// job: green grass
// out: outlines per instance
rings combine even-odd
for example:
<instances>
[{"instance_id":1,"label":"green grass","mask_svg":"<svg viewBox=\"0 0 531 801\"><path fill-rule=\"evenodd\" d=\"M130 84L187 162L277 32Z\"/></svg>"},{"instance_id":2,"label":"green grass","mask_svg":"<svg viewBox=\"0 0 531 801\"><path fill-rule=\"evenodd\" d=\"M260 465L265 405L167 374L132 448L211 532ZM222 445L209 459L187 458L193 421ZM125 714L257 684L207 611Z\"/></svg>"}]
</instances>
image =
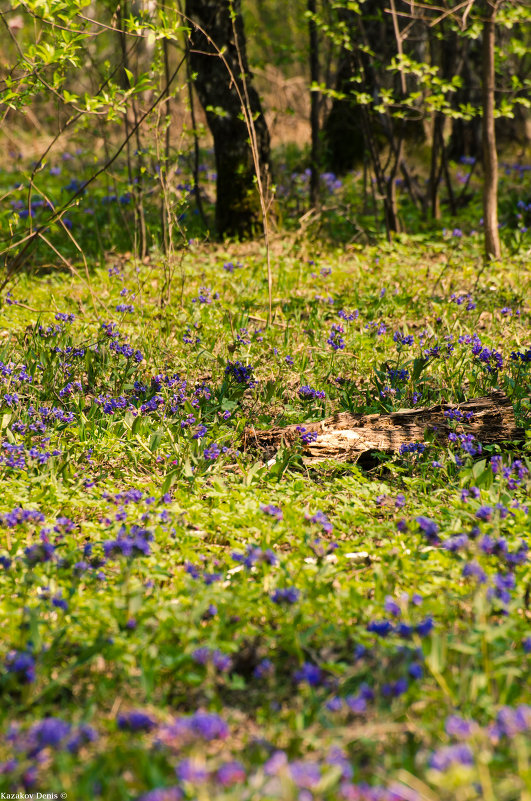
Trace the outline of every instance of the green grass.
<instances>
[{"instance_id":1,"label":"green grass","mask_svg":"<svg viewBox=\"0 0 531 801\"><path fill-rule=\"evenodd\" d=\"M268 329L265 264L261 246L191 246L175 264L170 299L164 289L168 266L155 256L149 263L121 260L75 275L59 272L22 276L11 290L15 304L3 307L0 476L2 525L0 610L3 635L0 677L5 738L0 751L2 790L67 794L70 799L130 799L160 787L180 787L186 799L360 799L530 801L529 735L531 730L529 601L531 570L521 542L529 543L529 442L486 447L472 456L453 444L426 447L425 453L381 458L372 471L341 463L304 464L302 443L271 458L240 451L243 429L318 420L338 410L381 412L442 401L458 403L498 388L510 395L519 424L527 428L530 414L529 365L510 356L530 349L525 256L509 257L483 270L477 236L435 243L421 236L399 238L390 246L326 250L311 241L279 237L274 246L274 324ZM115 352L101 325L112 322L142 362ZM136 709L150 716L144 730L121 729L116 719ZM253 366L242 384L225 372L228 362ZM344 348L336 351L327 343L333 323L343 325ZM45 520L4 517L16 508L40 511ZM200 709L221 716L212 729L191 716ZM302 400L301 385L326 393L324 399ZM459 741L451 715L471 722ZM414 336L414 345L397 345L393 332ZM282 520L262 510L261 504L281 508ZM272 600L276 590L293 591L283 603ZM372 624L384 621L393 628L379 635ZM75 314L74 322L55 320L56 313ZM485 348L502 355L500 369ZM134 305L134 312L117 312L118 304ZM82 736L85 723L98 736ZM388 790L363 790L363 782ZM153 798L178 798L177 790ZM446 540L466 534L449 549ZM471 294L462 304L449 298ZM503 460L493 472L491 456Z\"/></svg>"}]
</instances>

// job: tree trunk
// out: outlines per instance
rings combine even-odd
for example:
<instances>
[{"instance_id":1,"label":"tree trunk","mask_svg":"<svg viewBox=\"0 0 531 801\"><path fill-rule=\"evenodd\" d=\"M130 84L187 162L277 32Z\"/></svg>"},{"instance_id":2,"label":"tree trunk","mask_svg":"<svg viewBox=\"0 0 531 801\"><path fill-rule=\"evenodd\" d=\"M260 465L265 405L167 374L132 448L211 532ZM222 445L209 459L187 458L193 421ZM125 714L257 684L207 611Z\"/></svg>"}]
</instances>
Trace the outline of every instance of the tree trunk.
<instances>
[{"instance_id":1,"label":"tree trunk","mask_svg":"<svg viewBox=\"0 0 531 801\"><path fill-rule=\"evenodd\" d=\"M445 35L443 54L447 60L450 55L448 67L449 71L443 76L449 78L458 74L462 80L462 84L452 96L452 106L457 109L468 104L475 107L481 103L481 43L477 40L460 38L456 41L457 34L449 29ZM481 119L475 115L470 121L459 118L452 118L450 125L451 131L447 148L447 155L450 160L458 161L464 156L480 159L482 150L481 141Z\"/></svg>"},{"instance_id":2,"label":"tree trunk","mask_svg":"<svg viewBox=\"0 0 531 801\"><path fill-rule=\"evenodd\" d=\"M190 47L190 61L195 87L213 137L217 175L216 223L219 235L243 238L254 236L263 230L263 216L257 187L255 165L251 143L254 141L263 187L267 187L270 158L270 139L259 97L252 84L252 79L247 60L243 23L240 11L241 0L186 0L186 16L191 20Z\"/></svg>"},{"instance_id":3,"label":"tree trunk","mask_svg":"<svg viewBox=\"0 0 531 801\"><path fill-rule=\"evenodd\" d=\"M312 88L310 96L311 153L310 166L310 203L313 208L317 208L319 204L319 149L319 94L317 90ZM307 0L307 7L309 14L309 60L311 85L317 84L319 80L319 67L318 34L315 18L316 10L316 0Z\"/></svg>"},{"instance_id":4,"label":"tree trunk","mask_svg":"<svg viewBox=\"0 0 531 801\"><path fill-rule=\"evenodd\" d=\"M336 174L343 175L353 168L367 156L363 131L362 110L353 98L346 99L334 98L329 112L323 124L323 135L326 165ZM353 55L349 50L345 49L341 55L338 68L335 88L337 92L347 95L351 94L358 86L354 81L355 69Z\"/></svg>"},{"instance_id":5,"label":"tree trunk","mask_svg":"<svg viewBox=\"0 0 531 801\"><path fill-rule=\"evenodd\" d=\"M498 3L487 2L485 6L486 14L483 26L482 65L482 143L484 176L483 197L485 249L485 254L488 259L498 259L501 255L501 248L498 225L497 195L498 185L498 163L497 156L494 111L495 107L495 20Z\"/></svg>"}]
</instances>

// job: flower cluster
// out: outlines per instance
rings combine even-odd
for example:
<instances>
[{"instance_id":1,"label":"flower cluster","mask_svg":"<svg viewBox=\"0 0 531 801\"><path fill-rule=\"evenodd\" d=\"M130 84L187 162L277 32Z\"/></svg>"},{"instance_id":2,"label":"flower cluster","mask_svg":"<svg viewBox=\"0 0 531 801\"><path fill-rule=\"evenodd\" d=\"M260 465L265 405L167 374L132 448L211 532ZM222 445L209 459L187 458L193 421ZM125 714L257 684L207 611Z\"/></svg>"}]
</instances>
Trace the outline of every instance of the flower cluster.
<instances>
[{"instance_id":1,"label":"flower cluster","mask_svg":"<svg viewBox=\"0 0 531 801\"><path fill-rule=\"evenodd\" d=\"M313 388L307 385L302 385L304 386L299 387L298 392L299 397L304 400L325 399L326 397L324 391L320 391Z\"/></svg>"},{"instance_id":2,"label":"flower cluster","mask_svg":"<svg viewBox=\"0 0 531 801\"><path fill-rule=\"evenodd\" d=\"M345 341L342 336L344 330L342 326L338 324L332 324L330 334L327 340L327 344L331 346L334 351L345 349Z\"/></svg>"},{"instance_id":3,"label":"flower cluster","mask_svg":"<svg viewBox=\"0 0 531 801\"><path fill-rule=\"evenodd\" d=\"M233 362L229 361L225 368L225 375L233 380L236 384L244 384L249 387L252 387L256 385L253 374L253 366L249 364L246 365L239 361Z\"/></svg>"}]
</instances>

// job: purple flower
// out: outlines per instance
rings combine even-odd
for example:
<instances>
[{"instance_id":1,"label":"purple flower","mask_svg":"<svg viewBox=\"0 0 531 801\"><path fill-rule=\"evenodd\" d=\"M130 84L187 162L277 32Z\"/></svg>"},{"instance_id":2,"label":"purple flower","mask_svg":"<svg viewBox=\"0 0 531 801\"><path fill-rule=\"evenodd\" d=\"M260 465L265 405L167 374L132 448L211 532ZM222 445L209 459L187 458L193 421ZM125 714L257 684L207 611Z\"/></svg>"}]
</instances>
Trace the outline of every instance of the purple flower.
<instances>
[{"instance_id":1,"label":"purple flower","mask_svg":"<svg viewBox=\"0 0 531 801\"><path fill-rule=\"evenodd\" d=\"M405 455L409 453L417 453L421 454L426 450L426 445L422 443L411 443L407 444L403 444L400 446L399 453L401 455Z\"/></svg>"},{"instance_id":2,"label":"purple flower","mask_svg":"<svg viewBox=\"0 0 531 801\"><path fill-rule=\"evenodd\" d=\"M315 687L322 683L323 675L321 669L317 666L310 663L304 663L301 668L294 673L294 680L298 683L306 683L310 686Z\"/></svg>"},{"instance_id":3,"label":"purple flower","mask_svg":"<svg viewBox=\"0 0 531 801\"><path fill-rule=\"evenodd\" d=\"M349 312L343 309L338 311L338 316L347 322L351 322L358 318L359 312L356 308L353 312Z\"/></svg>"},{"instance_id":4,"label":"purple flower","mask_svg":"<svg viewBox=\"0 0 531 801\"><path fill-rule=\"evenodd\" d=\"M445 726L446 731L449 735L458 739L468 739L474 732L478 728L474 721L467 720L456 715L452 715L447 718Z\"/></svg>"},{"instance_id":5,"label":"purple flower","mask_svg":"<svg viewBox=\"0 0 531 801\"><path fill-rule=\"evenodd\" d=\"M24 683L30 683L35 681L35 659L31 653L18 651L13 651L8 654L5 664L8 673L15 674Z\"/></svg>"},{"instance_id":6,"label":"purple flower","mask_svg":"<svg viewBox=\"0 0 531 801\"><path fill-rule=\"evenodd\" d=\"M245 555L238 552L232 552L232 560L243 563L248 569L252 568L256 563L265 562L270 565L274 565L277 563L277 559L274 553L269 549L263 550L257 546L249 544L247 547Z\"/></svg>"},{"instance_id":7,"label":"purple flower","mask_svg":"<svg viewBox=\"0 0 531 801\"><path fill-rule=\"evenodd\" d=\"M154 789L143 794L137 798L137 801L181 801L183 797L182 790L176 786L172 786L174 787L159 788Z\"/></svg>"},{"instance_id":8,"label":"purple flower","mask_svg":"<svg viewBox=\"0 0 531 801\"><path fill-rule=\"evenodd\" d=\"M326 709L332 712L340 712L343 706L343 703L341 699L337 697L333 697L327 701L325 705Z\"/></svg>"},{"instance_id":9,"label":"purple flower","mask_svg":"<svg viewBox=\"0 0 531 801\"><path fill-rule=\"evenodd\" d=\"M56 608L62 609L63 611L67 611L68 609L68 605L67 601L63 599L60 595L58 595L53 598L52 599L52 605Z\"/></svg>"},{"instance_id":10,"label":"purple flower","mask_svg":"<svg viewBox=\"0 0 531 801\"><path fill-rule=\"evenodd\" d=\"M276 776L281 770L287 766L288 760L286 753L282 751L276 751L264 765L264 771L267 776Z\"/></svg>"},{"instance_id":11,"label":"purple flower","mask_svg":"<svg viewBox=\"0 0 531 801\"><path fill-rule=\"evenodd\" d=\"M345 341L341 335L345 332L342 326L338 324L332 324L330 334L327 342L335 351L345 349Z\"/></svg>"},{"instance_id":12,"label":"purple flower","mask_svg":"<svg viewBox=\"0 0 531 801\"><path fill-rule=\"evenodd\" d=\"M33 545L26 548L24 552L26 560L30 566L50 561L54 558L55 552L54 546L48 542L46 535L41 535L41 542Z\"/></svg>"},{"instance_id":13,"label":"purple flower","mask_svg":"<svg viewBox=\"0 0 531 801\"><path fill-rule=\"evenodd\" d=\"M269 659L265 658L258 663L253 672L254 678L260 679L272 674L274 669L273 663Z\"/></svg>"},{"instance_id":14,"label":"purple flower","mask_svg":"<svg viewBox=\"0 0 531 801\"><path fill-rule=\"evenodd\" d=\"M393 341L399 345L405 345L410 346L414 344L414 335L403 335L400 331L396 331L393 335Z\"/></svg>"},{"instance_id":15,"label":"purple flower","mask_svg":"<svg viewBox=\"0 0 531 801\"><path fill-rule=\"evenodd\" d=\"M476 518L481 520L486 521L490 520L492 515L492 507L488 506L482 506L477 510L476 514Z\"/></svg>"},{"instance_id":16,"label":"purple flower","mask_svg":"<svg viewBox=\"0 0 531 801\"><path fill-rule=\"evenodd\" d=\"M463 577L474 577L479 584L483 584L487 582L487 577L485 572L477 562L470 562L465 564L462 573Z\"/></svg>"},{"instance_id":17,"label":"purple flower","mask_svg":"<svg viewBox=\"0 0 531 801\"><path fill-rule=\"evenodd\" d=\"M318 433L314 431L307 431L306 427L302 426L297 426L296 430L299 434L302 442L305 444L309 444L316 441L318 437Z\"/></svg>"},{"instance_id":18,"label":"purple flower","mask_svg":"<svg viewBox=\"0 0 531 801\"><path fill-rule=\"evenodd\" d=\"M446 746L434 752L429 759L429 766L433 769L442 772L446 771L453 765L458 764L468 766L472 766L474 762L473 754L467 745L459 744L455 745Z\"/></svg>"},{"instance_id":19,"label":"purple flower","mask_svg":"<svg viewBox=\"0 0 531 801\"><path fill-rule=\"evenodd\" d=\"M273 602L277 604L293 604L297 602L300 596L300 591L294 587L277 589L270 596Z\"/></svg>"},{"instance_id":20,"label":"purple flower","mask_svg":"<svg viewBox=\"0 0 531 801\"><path fill-rule=\"evenodd\" d=\"M273 517L278 520L283 520L283 513L281 508L272 504L266 505L260 503L260 509L263 513Z\"/></svg>"},{"instance_id":21,"label":"purple flower","mask_svg":"<svg viewBox=\"0 0 531 801\"><path fill-rule=\"evenodd\" d=\"M520 733L527 732L531 729L531 705L521 705L515 708L507 706L502 707L498 712L492 732L498 738L502 736L511 738Z\"/></svg>"},{"instance_id":22,"label":"purple flower","mask_svg":"<svg viewBox=\"0 0 531 801\"><path fill-rule=\"evenodd\" d=\"M104 553L107 558L117 556L133 557L142 555L147 556L152 552L149 543L153 536L149 531L135 524L131 526L130 533L126 535L124 526L121 528L117 539L103 542L103 547Z\"/></svg>"},{"instance_id":23,"label":"purple flower","mask_svg":"<svg viewBox=\"0 0 531 801\"><path fill-rule=\"evenodd\" d=\"M224 764L219 768L216 774L216 779L219 784L225 787L234 785L239 782L243 782L246 777L245 769L242 763L238 761L232 761Z\"/></svg>"},{"instance_id":24,"label":"purple flower","mask_svg":"<svg viewBox=\"0 0 531 801\"><path fill-rule=\"evenodd\" d=\"M231 659L229 655L225 654L218 650L212 651L212 662L215 668L221 672L225 672L231 669L232 663Z\"/></svg>"},{"instance_id":25,"label":"purple flower","mask_svg":"<svg viewBox=\"0 0 531 801\"><path fill-rule=\"evenodd\" d=\"M375 634L381 637L385 637L393 631L393 625L389 621L385 620L375 621L370 622L367 626L367 631Z\"/></svg>"},{"instance_id":26,"label":"purple flower","mask_svg":"<svg viewBox=\"0 0 531 801\"><path fill-rule=\"evenodd\" d=\"M317 524L326 532L330 534L333 530L333 526L330 522L325 514L321 511L317 511L313 516L306 515L306 519L310 522Z\"/></svg>"},{"instance_id":27,"label":"purple flower","mask_svg":"<svg viewBox=\"0 0 531 801\"><path fill-rule=\"evenodd\" d=\"M192 653L192 658L196 663L201 665L205 665L209 662L211 654L209 647L201 647L196 649Z\"/></svg>"},{"instance_id":28,"label":"purple flower","mask_svg":"<svg viewBox=\"0 0 531 801\"><path fill-rule=\"evenodd\" d=\"M417 624L415 627L416 632L422 637L426 636L433 630L434 626L434 622L432 616L427 616L424 620Z\"/></svg>"},{"instance_id":29,"label":"purple flower","mask_svg":"<svg viewBox=\"0 0 531 801\"><path fill-rule=\"evenodd\" d=\"M98 739L98 733L90 726L83 724L76 730L68 740L66 744L67 750L71 753L76 754L81 746L90 742L92 742Z\"/></svg>"},{"instance_id":30,"label":"purple flower","mask_svg":"<svg viewBox=\"0 0 531 801\"><path fill-rule=\"evenodd\" d=\"M339 747L332 747L329 752L326 758L326 764L340 768L341 772L341 779L346 780L351 779L353 775L353 768L349 761L347 754Z\"/></svg>"},{"instance_id":31,"label":"purple flower","mask_svg":"<svg viewBox=\"0 0 531 801\"><path fill-rule=\"evenodd\" d=\"M205 740L210 741L217 739L225 739L229 733L229 729L225 721L217 714L201 712L197 712L186 718L180 718L177 722L178 726L182 726L190 733Z\"/></svg>"},{"instance_id":32,"label":"purple flower","mask_svg":"<svg viewBox=\"0 0 531 801\"><path fill-rule=\"evenodd\" d=\"M318 391L307 385L304 385L299 388L298 393L299 397L304 400L321 399L325 399L326 395L323 391Z\"/></svg>"},{"instance_id":33,"label":"purple flower","mask_svg":"<svg viewBox=\"0 0 531 801\"><path fill-rule=\"evenodd\" d=\"M117 718L117 724L119 729L132 732L143 731L148 732L155 728L156 722L150 716L143 712L138 710L134 710L128 713L119 714Z\"/></svg>"},{"instance_id":34,"label":"purple flower","mask_svg":"<svg viewBox=\"0 0 531 801\"><path fill-rule=\"evenodd\" d=\"M201 763L194 761L191 759L184 759L176 766L176 775L180 781L200 784L206 781L208 777L207 772Z\"/></svg>"},{"instance_id":35,"label":"purple flower","mask_svg":"<svg viewBox=\"0 0 531 801\"><path fill-rule=\"evenodd\" d=\"M442 542L442 547L448 551L455 552L468 545L468 538L466 534L462 534L460 535L456 535L447 539Z\"/></svg>"},{"instance_id":36,"label":"purple flower","mask_svg":"<svg viewBox=\"0 0 531 801\"><path fill-rule=\"evenodd\" d=\"M48 717L32 725L27 734L27 739L24 743L24 747L29 756L35 756L42 750L46 748L58 749L63 746L66 739L71 732L71 728L70 724L58 718Z\"/></svg>"},{"instance_id":37,"label":"purple flower","mask_svg":"<svg viewBox=\"0 0 531 801\"><path fill-rule=\"evenodd\" d=\"M236 384L245 384L249 387L255 386L256 382L253 377L253 366L249 364L245 366L241 361L231 362L229 361L226 366L225 371L225 375L233 380Z\"/></svg>"},{"instance_id":38,"label":"purple flower","mask_svg":"<svg viewBox=\"0 0 531 801\"><path fill-rule=\"evenodd\" d=\"M410 638L413 632L413 628L411 625L401 622L396 625L395 632L397 635L405 639Z\"/></svg>"},{"instance_id":39,"label":"purple flower","mask_svg":"<svg viewBox=\"0 0 531 801\"><path fill-rule=\"evenodd\" d=\"M364 714L367 709L367 699L361 694L354 696L348 696L344 699L350 711L356 714Z\"/></svg>"},{"instance_id":40,"label":"purple flower","mask_svg":"<svg viewBox=\"0 0 531 801\"><path fill-rule=\"evenodd\" d=\"M418 679L422 678L423 674L423 666L418 663L412 663L409 667L408 672L410 676L414 679Z\"/></svg>"},{"instance_id":41,"label":"purple flower","mask_svg":"<svg viewBox=\"0 0 531 801\"><path fill-rule=\"evenodd\" d=\"M428 540L433 544L439 542L438 531L438 525L433 521L431 519L424 516L417 516L416 521Z\"/></svg>"},{"instance_id":42,"label":"purple flower","mask_svg":"<svg viewBox=\"0 0 531 801\"><path fill-rule=\"evenodd\" d=\"M290 764L289 768L291 777L295 784L300 788L311 789L316 787L320 780L321 776L321 767L318 763L312 762L306 762L299 760Z\"/></svg>"},{"instance_id":43,"label":"purple flower","mask_svg":"<svg viewBox=\"0 0 531 801\"><path fill-rule=\"evenodd\" d=\"M400 606L396 602L391 596L386 596L384 606L385 610L397 618L401 615L401 611Z\"/></svg>"},{"instance_id":44,"label":"purple flower","mask_svg":"<svg viewBox=\"0 0 531 801\"><path fill-rule=\"evenodd\" d=\"M216 442L210 444L206 449L205 447L203 454L205 459L212 461L214 461L220 456L221 450Z\"/></svg>"}]
</instances>

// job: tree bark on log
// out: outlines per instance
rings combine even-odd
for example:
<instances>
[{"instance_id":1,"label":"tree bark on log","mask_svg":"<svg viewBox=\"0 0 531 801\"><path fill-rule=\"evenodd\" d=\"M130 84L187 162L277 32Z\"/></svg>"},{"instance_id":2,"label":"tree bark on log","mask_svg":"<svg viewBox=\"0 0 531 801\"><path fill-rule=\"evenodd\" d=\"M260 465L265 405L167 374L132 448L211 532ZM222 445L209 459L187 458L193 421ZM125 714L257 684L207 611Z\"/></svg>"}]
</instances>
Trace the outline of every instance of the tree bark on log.
<instances>
[{"instance_id":1,"label":"tree bark on log","mask_svg":"<svg viewBox=\"0 0 531 801\"><path fill-rule=\"evenodd\" d=\"M523 439L525 432L517 427L511 402L504 393L497 391L487 396L458 404L446 403L430 407L403 410L388 414L353 414L345 412L315 423L304 423L305 432L314 432L318 435L315 441L303 445L305 456L309 462L331 459L350 462L357 462L375 452L398 453L402 445L424 442L427 434L441 444L446 444L450 432L471 434L483 445ZM245 429L243 444L245 449L257 448L265 451L268 457L274 453L282 443L290 445L301 441L297 424L285 427L266 430L256 430L252 427ZM444 413L449 410L458 410L464 414L471 412L472 416L468 422L460 423L454 428Z\"/></svg>"}]
</instances>

